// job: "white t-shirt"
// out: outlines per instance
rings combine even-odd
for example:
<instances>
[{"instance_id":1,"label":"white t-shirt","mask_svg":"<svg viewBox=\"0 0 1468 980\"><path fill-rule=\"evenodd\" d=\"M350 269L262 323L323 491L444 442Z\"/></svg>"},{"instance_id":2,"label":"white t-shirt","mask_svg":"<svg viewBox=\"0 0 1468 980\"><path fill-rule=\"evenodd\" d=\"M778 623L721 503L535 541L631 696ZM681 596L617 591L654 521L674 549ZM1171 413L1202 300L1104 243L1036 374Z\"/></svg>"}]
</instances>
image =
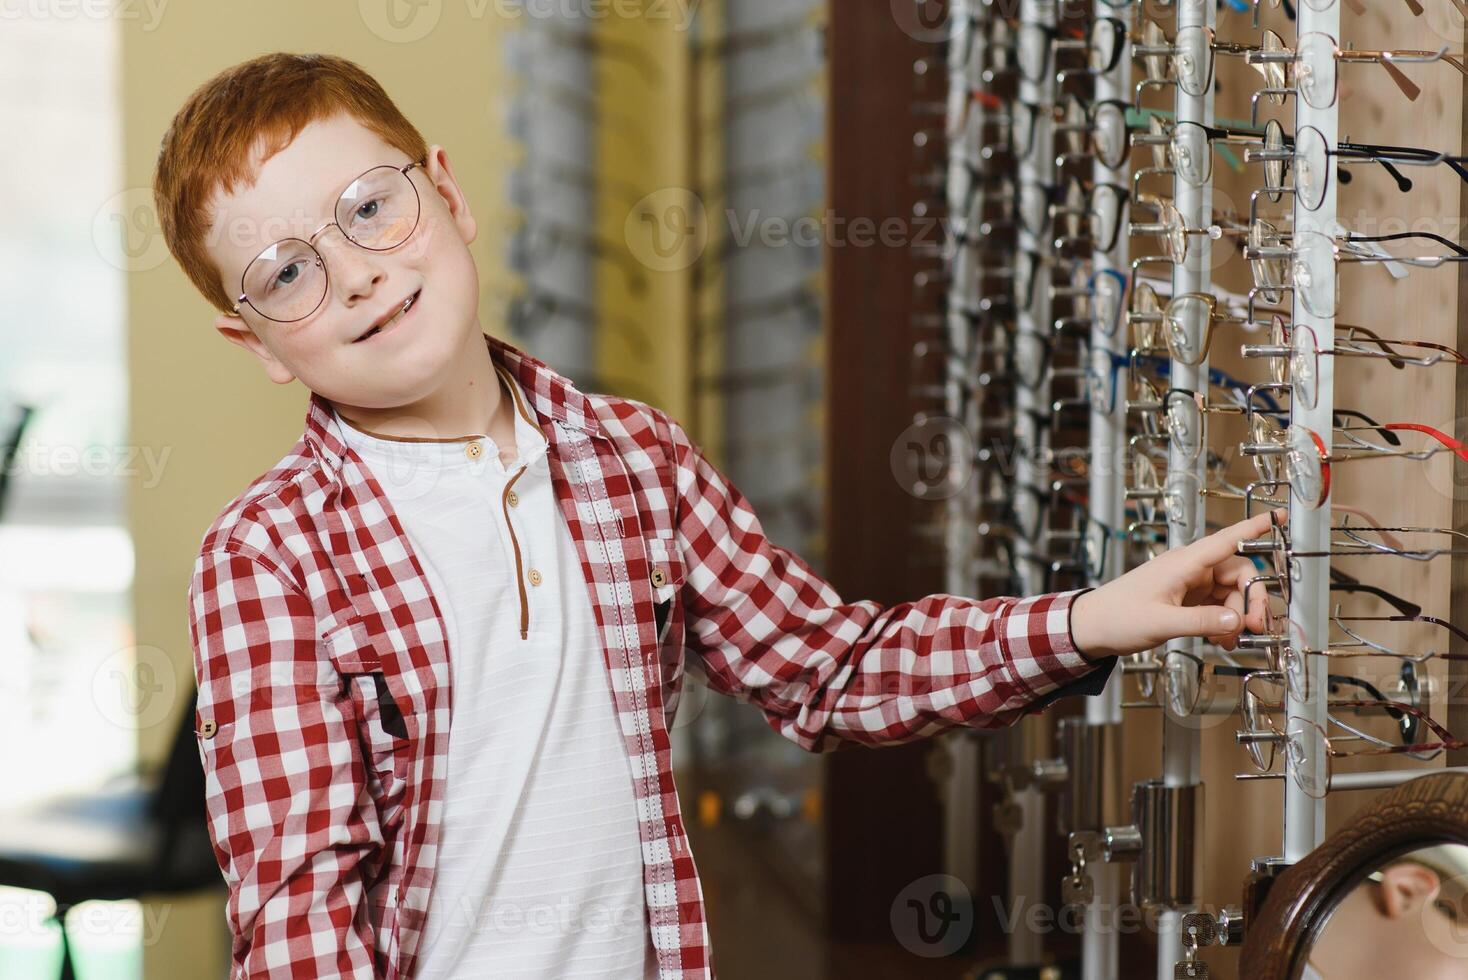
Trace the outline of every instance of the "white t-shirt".
<instances>
[{"instance_id":1,"label":"white t-shirt","mask_svg":"<svg viewBox=\"0 0 1468 980\"><path fill-rule=\"evenodd\" d=\"M433 442L373 436L340 419L345 439L377 478L408 535L447 621L452 704L447 780L435 877L419 953L419 978L656 978L657 972L646 915L637 814L631 772L611 698L608 676L578 553L551 486L545 437L530 421L519 384L496 366L514 396L517 460L504 466L489 436ZM483 450L474 459L466 449L473 441ZM525 607L517 582L516 543Z\"/></svg>"}]
</instances>

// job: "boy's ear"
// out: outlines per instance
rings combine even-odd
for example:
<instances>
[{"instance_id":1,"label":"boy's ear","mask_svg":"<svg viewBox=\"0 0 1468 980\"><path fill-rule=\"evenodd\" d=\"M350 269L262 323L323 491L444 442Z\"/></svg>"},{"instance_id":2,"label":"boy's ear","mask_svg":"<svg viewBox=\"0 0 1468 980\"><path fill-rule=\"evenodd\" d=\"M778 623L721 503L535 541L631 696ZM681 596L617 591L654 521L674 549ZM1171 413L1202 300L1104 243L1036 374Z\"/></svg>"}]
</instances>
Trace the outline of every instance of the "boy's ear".
<instances>
[{"instance_id":1,"label":"boy's ear","mask_svg":"<svg viewBox=\"0 0 1468 980\"><path fill-rule=\"evenodd\" d=\"M440 144L434 144L429 147L426 158L425 173L434 184L443 199L464 242L470 245L477 236L477 222L471 212L466 198L453 172L446 150Z\"/></svg>"},{"instance_id":2,"label":"boy's ear","mask_svg":"<svg viewBox=\"0 0 1468 980\"><path fill-rule=\"evenodd\" d=\"M296 377L283 365L254 333L241 317L232 314L220 313L215 320L216 329L228 340L246 349L262 362L268 377L277 384L289 384Z\"/></svg>"}]
</instances>

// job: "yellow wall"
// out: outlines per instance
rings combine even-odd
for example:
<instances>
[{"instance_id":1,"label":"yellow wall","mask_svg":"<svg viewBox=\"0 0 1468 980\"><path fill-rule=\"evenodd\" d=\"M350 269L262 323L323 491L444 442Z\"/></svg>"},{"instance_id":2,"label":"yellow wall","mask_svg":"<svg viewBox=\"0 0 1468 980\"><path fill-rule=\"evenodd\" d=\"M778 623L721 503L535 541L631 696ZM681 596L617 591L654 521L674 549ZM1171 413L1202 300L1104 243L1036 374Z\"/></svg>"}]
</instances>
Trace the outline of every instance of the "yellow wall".
<instances>
[{"instance_id":1,"label":"yellow wall","mask_svg":"<svg viewBox=\"0 0 1468 980\"><path fill-rule=\"evenodd\" d=\"M480 221L480 236L472 247L481 271L481 321L488 332L497 333L506 277L499 234L505 208L503 178L512 149L504 140L500 36L515 24L495 17L495 3L308 3L259 0L245 5L197 2L165 4L160 19L123 19L121 82L126 186L140 200L151 200L150 185L159 142L175 110L194 88L224 67L271 50L324 51L355 60L375 76L430 143L443 143ZM145 490L134 485L128 507L136 549L135 613L139 642L167 650L185 692L193 683L186 611L188 577L202 534L225 503L283 455L302 431L308 392L298 382L282 388L271 384L248 353L224 340L212 327L213 312L156 240L128 278L131 442L169 453L161 481ZM222 901L211 898L149 905L148 914L163 923L159 939L145 950L145 976L183 979L223 977L228 953ZM180 705L171 719L140 734L143 758L158 758L177 721ZM418 17L399 29L365 20L364 14L396 9Z\"/></svg>"},{"instance_id":2,"label":"yellow wall","mask_svg":"<svg viewBox=\"0 0 1468 980\"><path fill-rule=\"evenodd\" d=\"M679 21L662 14L645 18L610 17L598 24L596 36L601 47L593 75L601 121L597 135L597 173L602 182L597 223L604 240L630 262L602 261L596 265L595 300L607 323L598 336L597 364L607 389L648 401L681 420L690 419L693 360L690 340L694 268L706 259L706 212L692 190L694 176L687 130L690 102L688 36ZM619 338L612 326L619 319L639 324L649 350L640 353ZM626 200L607 189L631 186L645 195L629 210ZM671 253L659 250L657 241L676 246ZM698 230L691 237L684 233L689 226Z\"/></svg>"}]
</instances>

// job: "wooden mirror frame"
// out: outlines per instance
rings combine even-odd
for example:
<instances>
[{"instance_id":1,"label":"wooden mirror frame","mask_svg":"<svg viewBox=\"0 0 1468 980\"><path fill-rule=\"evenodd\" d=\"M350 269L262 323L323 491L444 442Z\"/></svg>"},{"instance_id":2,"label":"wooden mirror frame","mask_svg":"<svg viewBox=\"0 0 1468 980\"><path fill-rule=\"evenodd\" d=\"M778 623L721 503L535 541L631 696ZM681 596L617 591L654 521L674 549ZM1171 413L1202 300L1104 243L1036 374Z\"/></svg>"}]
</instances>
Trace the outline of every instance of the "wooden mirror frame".
<instances>
[{"instance_id":1,"label":"wooden mirror frame","mask_svg":"<svg viewBox=\"0 0 1468 980\"><path fill-rule=\"evenodd\" d=\"M1254 921L1248 923L1240 961L1240 975L1255 980L1297 980L1305 962L1305 955L1341 898L1385 862L1423 847L1441 843L1468 843L1468 773L1441 773L1419 777L1386 791L1342 829L1300 861L1279 874Z\"/></svg>"}]
</instances>

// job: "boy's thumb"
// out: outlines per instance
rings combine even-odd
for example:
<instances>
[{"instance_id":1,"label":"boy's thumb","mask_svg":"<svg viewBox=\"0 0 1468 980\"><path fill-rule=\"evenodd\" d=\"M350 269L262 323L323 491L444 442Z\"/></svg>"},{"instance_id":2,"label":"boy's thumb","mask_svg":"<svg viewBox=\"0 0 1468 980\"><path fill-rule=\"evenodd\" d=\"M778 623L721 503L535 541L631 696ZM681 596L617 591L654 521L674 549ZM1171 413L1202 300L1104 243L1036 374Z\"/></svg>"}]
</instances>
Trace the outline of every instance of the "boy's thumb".
<instances>
[{"instance_id":1,"label":"boy's thumb","mask_svg":"<svg viewBox=\"0 0 1468 980\"><path fill-rule=\"evenodd\" d=\"M1233 609L1219 605L1177 607L1172 627L1173 635L1177 637L1207 637L1233 633L1240 629L1241 620L1238 613Z\"/></svg>"}]
</instances>

